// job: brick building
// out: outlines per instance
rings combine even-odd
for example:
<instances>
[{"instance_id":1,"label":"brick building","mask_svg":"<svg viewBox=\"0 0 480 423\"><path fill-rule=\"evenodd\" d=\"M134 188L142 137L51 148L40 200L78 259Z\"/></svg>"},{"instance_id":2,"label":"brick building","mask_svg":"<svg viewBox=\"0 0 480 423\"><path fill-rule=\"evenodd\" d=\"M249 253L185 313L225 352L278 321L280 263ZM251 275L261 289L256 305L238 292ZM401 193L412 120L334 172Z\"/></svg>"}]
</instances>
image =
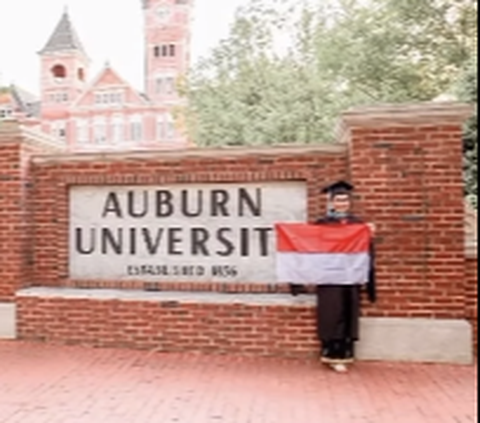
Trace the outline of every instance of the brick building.
<instances>
[{"instance_id":1,"label":"brick building","mask_svg":"<svg viewBox=\"0 0 480 423\"><path fill-rule=\"evenodd\" d=\"M144 12L145 66L144 92L138 92L107 63L98 75L91 79L89 70L90 60L66 9L52 34L39 53L41 64L41 86L39 99L15 86L3 88L0 92L0 120L15 118L30 126L62 140L70 150L113 149L123 149L153 147L181 147L187 144L186 137L176 113L183 104L177 90L178 83L188 68L190 57L190 31L191 5L189 0L141 0Z\"/></svg>"}]
</instances>

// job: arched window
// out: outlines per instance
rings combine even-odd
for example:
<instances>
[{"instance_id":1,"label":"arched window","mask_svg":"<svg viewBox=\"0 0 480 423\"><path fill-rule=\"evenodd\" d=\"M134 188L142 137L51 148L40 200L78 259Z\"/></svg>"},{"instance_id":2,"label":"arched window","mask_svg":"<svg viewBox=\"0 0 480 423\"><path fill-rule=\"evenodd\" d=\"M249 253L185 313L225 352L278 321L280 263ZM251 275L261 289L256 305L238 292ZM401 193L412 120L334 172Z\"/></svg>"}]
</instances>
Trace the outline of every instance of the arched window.
<instances>
[{"instance_id":1,"label":"arched window","mask_svg":"<svg viewBox=\"0 0 480 423\"><path fill-rule=\"evenodd\" d=\"M85 79L85 72L83 68L79 68L77 72L78 79L83 82Z\"/></svg>"},{"instance_id":2,"label":"arched window","mask_svg":"<svg viewBox=\"0 0 480 423\"><path fill-rule=\"evenodd\" d=\"M67 76L67 72L65 66L58 64L53 67L51 71L53 77L55 81L60 82L64 80Z\"/></svg>"}]
</instances>

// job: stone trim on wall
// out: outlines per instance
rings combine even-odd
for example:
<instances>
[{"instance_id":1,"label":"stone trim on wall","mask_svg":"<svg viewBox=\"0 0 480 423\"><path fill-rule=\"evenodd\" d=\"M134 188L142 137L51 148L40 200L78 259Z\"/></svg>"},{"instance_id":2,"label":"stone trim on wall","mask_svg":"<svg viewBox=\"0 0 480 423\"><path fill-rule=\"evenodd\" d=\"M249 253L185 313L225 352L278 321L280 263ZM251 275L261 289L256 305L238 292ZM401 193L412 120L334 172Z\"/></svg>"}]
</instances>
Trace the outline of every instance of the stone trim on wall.
<instances>
[{"instance_id":1,"label":"stone trim on wall","mask_svg":"<svg viewBox=\"0 0 480 423\"><path fill-rule=\"evenodd\" d=\"M32 159L33 163L37 164L83 162L111 162L115 161L158 160L164 161L169 160L198 159L217 159L225 160L241 158L250 156L257 157L271 157L313 154L329 154L334 155L345 154L347 146L337 143L329 144L303 145L287 144L283 145L244 147L204 148L170 149L160 150L135 150L119 152L120 151L94 152L81 152L73 154L69 153L48 155L40 155Z\"/></svg>"}]
</instances>

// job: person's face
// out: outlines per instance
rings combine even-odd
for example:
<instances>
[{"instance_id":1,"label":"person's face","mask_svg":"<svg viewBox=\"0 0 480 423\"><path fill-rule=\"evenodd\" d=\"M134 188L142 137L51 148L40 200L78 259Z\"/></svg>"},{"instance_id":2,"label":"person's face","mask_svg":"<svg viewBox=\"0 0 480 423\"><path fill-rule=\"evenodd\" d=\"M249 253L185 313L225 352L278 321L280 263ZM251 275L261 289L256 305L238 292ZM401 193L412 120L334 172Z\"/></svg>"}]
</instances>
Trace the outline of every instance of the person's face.
<instances>
[{"instance_id":1,"label":"person's face","mask_svg":"<svg viewBox=\"0 0 480 423\"><path fill-rule=\"evenodd\" d=\"M351 205L351 199L349 194L336 194L332 199L332 205L334 209L337 213L347 213L350 211Z\"/></svg>"}]
</instances>

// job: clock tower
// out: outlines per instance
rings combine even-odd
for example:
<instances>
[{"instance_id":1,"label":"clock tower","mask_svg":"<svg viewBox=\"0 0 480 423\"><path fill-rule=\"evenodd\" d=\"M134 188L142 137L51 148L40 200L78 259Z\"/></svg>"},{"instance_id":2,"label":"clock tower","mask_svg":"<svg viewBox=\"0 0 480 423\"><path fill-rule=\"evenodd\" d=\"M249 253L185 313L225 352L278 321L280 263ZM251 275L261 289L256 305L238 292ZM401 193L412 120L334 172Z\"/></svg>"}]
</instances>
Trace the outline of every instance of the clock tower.
<instances>
[{"instance_id":1,"label":"clock tower","mask_svg":"<svg viewBox=\"0 0 480 423\"><path fill-rule=\"evenodd\" d=\"M173 104L179 99L176 88L178 80L187 72L190 60L190 43L192 4L193 0L142 0L144 10L145 32L145 92L153 103Z\"/></svg>"}]
</instances>

